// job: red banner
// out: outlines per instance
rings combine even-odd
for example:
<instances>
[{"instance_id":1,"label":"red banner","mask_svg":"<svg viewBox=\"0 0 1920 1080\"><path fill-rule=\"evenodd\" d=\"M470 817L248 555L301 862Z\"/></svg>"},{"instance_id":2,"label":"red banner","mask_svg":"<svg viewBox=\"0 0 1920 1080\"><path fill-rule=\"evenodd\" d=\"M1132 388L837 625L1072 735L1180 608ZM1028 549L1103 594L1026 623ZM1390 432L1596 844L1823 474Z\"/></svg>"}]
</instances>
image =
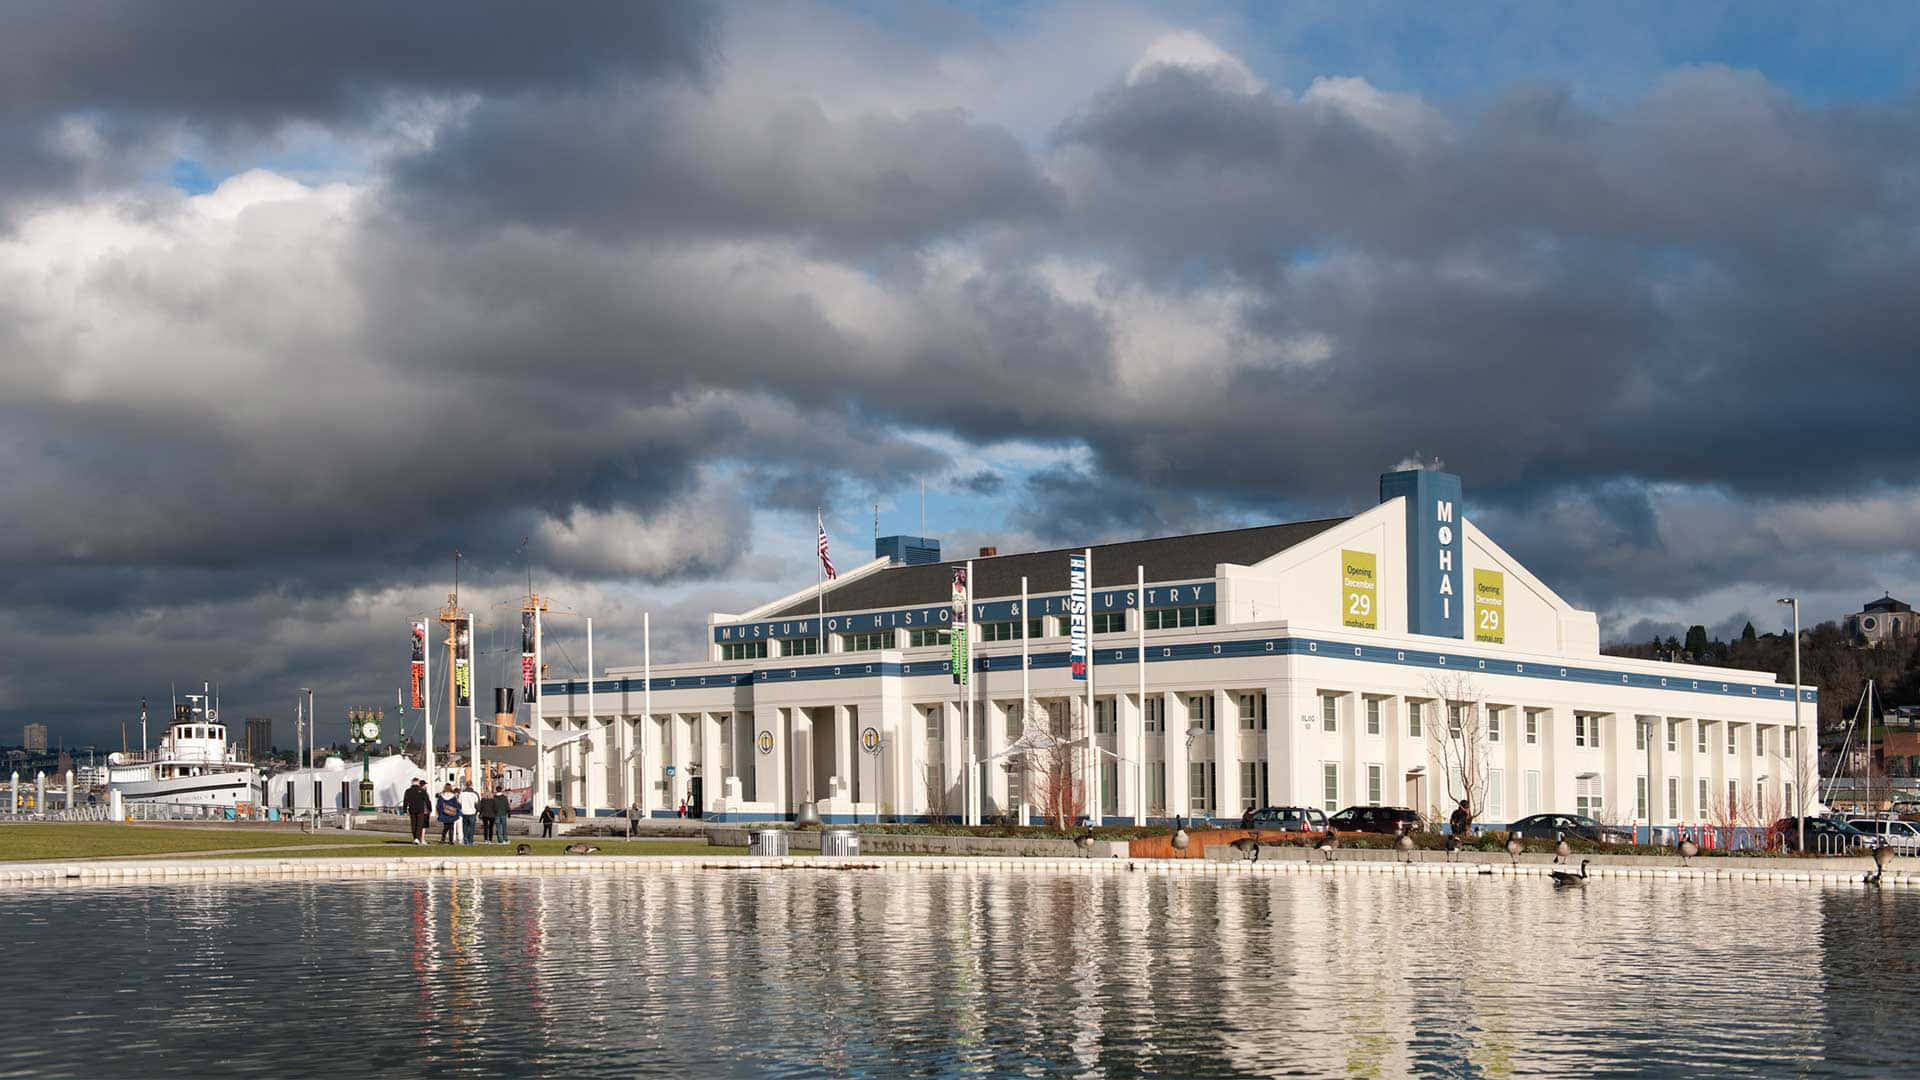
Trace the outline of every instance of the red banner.
<instances>
[{"instance_id":1,"label":"red banner","mask_svg":"<svg viewBox=\"0 0 1920 1080\"><path fill-rule=\"evenodd\" d=\"M423 699L422 694L424 678L424 661L412 661L411 666L411 706L417 709L423 708Z\"/></svg>"}]
</instances>

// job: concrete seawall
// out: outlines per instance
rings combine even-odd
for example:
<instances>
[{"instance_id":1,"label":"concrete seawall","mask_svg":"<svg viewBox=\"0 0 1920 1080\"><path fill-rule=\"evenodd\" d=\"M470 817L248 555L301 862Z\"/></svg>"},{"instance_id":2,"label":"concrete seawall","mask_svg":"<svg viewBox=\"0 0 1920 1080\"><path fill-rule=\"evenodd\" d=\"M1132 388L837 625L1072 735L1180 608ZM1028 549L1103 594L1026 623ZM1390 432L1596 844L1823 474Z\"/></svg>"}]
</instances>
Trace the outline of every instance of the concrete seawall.
<instances>
[{"instance_id":1,"label":"concrete seawall","mask_svg":"<svg viewBox=\"0 0 1920 1080\"><path fill-rule=\"evenodd\" d=\"M1150 860L1111 858L1021 858L910 856L871 858L595 855L566 857L386 857L286 859L183 859L70 863L51 862L0 864L0 887L83 887L257 879L357 880L425 876L507 876L533 874L618 875L747 871L912 873L925 872L1213 875L1403 876L1441 879L1476 876L1545 878L1556 866L1527 862L1512 867L1505 861L1400 863L1387 859L1263 859L1259 862L1218 860ZM1846 862L1844 867L1803 866L1763 868L1695 865L1689 868L1594 864L1588 874L1597 881L1625 879L1676 882L1717 882L1864 888L1862 860L1807 860L1811 863ZM1920 888L1920 873L1888 872L1884 887Z\"/></svg>"}]
</instances>

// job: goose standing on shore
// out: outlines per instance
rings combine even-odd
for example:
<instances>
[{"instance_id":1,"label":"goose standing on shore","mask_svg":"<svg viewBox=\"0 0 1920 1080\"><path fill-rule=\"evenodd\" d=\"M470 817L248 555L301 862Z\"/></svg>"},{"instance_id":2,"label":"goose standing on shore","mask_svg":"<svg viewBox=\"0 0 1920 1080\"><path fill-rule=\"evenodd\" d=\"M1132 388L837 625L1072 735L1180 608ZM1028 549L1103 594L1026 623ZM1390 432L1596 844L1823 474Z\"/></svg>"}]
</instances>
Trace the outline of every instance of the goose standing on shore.
<instances>
[{"instance_id":1,"label":"goose standing on shore","mask_svg":"<svg viewBox=\"0 0 1920 1080\"><path fill-rule=\"evenodd\" d=\"M1248 861L1258 862L1261 845L1257 836L1246 836L1238 838L1231 842L1232 847L1247 857Z\"/></svg>"},{"instance_id":2,"label":"goose standing on shore","mask_svg":"<svg viewBox=\"0 0 1920 1080\"><path fill-rule=\"evenodd\" d=\"M1415 849L1415 844L1408 825L1403 824L1395 841L1396 849L1405 857L1405 861L1413 862L1413 853Z\"/></svg>"},{"instance_id":3,"label":"goose standing on shore","mask_svg":"<svg viewBox=\"0 0 1920 1080\"><path fill-rule=\"evenodd\" d=\"M1074 843L1083 857L1089 857L1094 844L1094 834L1089 830L1074 838Z\"/></svg>"},{"instance_id":4,"label":"goose standing on shore","mask_svg":"<svg viewBox=\"0 0 1920 1080\"><path fill-rule=\"evenodd\" d=\"M1517 865L1517 857L1525 851L1524 840L1516 833L1510 832L1505 847L1510 857L1510 861L1513 865Z\"/></svg>"},{"instance_id":5,"label":"goose standing on shore","mask_svg":"<svg viewBox=\"0 0 1920 1080\"><path fill-rule=\"evenodd\" d=\"M1570 857L1572 850L1566 839L1565 832L1556 832L1555 863L1563 863Z\"/></svg>"},{"instance_id":6,"label":"goose standing on shore","mask_svg":"<svg viewBox=\"0 0 1920 1080\"><path fill-rule=\"evenodd\" d=\"M1583 859L1578 873L1556 870L1551 872L1551 877L1555 888L1582 887L1586 884L1587 876L1587 869L1589 860Z\"/></svg>"},{"instance_id":7,"label":"goose standing on shore","mask_svg":"<svg viewBox=\"0 0 1920 1080\"><path fill-rule=\"evenodd\" d=\"M1877 887L1881 884L1886 866L1890 863L1895 854L1893 848L1887 844L1883 844L1872 849L1870 855L1875 865L1875 871L1864 879L1865 883L1871 884Z\"/></svg>"},{"instance_id":8,"label":"goose standing on shore","mask_svg":"<svg viewBox=\"0 0 1920 1080\"><path fill-rule=\"evenodd\" d=\"M1691 859L1697 855L1699 850L1697 843L1682 835L1676 845L1677 851L1681 858L1684 866L1689 865Z\"/></svg>"},{"instance_id":9,"label":"goose standing on shore","mask_svg":"<svg viewBox=\"0 0 1920 1080\"><path fill-rule=\"evenodd\" d=\"M1325 857L1328 862L1334 861L1336 849L1338 845L1338 834L1330 829L1322 835L1315 850L1324 853Z\"/></svg>"},{"instance_id":10,"label":"goose standing on shore","mask_svg":"<svg viewBox=\"0 0 1920 1080\"><path fill-rule=\"evenodd\" d=\"M1171 838L1171 847L1178 852L1184 852L1188 848L1190 841L1189 836L1184 827L1176 828Z\"/></svg>"}]
</instances>

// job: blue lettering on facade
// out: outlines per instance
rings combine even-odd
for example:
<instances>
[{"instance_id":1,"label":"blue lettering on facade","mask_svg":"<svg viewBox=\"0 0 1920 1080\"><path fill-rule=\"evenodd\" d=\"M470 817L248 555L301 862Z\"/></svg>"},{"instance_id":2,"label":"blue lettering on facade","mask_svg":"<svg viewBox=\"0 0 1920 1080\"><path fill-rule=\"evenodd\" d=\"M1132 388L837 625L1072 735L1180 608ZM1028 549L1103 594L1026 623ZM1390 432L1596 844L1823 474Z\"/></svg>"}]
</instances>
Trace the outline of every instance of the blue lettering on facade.
<instances>
[{"instance_id":1,"label":"blue lettering on facade","mask_svg":"<svg viewBox=\"0 0 1920 1080\"><path fill-rule=\"evenodd\" d=\"M1408 631L1415 634L1460 638L1464 630L1461 599L1462 547L1463 543L1462 486L1459 476L1432 470L1408 470L1381 475L1380 501L1403 497L1406 502L1407 608Z\"/></svg>"}]
</instances>

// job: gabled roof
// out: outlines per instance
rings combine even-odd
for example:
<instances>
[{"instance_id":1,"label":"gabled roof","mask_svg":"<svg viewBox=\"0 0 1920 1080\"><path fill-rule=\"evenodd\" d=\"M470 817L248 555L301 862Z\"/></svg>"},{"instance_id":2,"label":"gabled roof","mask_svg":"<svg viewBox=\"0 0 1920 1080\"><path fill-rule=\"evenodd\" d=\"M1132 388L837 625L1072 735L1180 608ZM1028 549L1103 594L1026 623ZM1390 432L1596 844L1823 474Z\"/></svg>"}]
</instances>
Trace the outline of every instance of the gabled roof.
<instances>
[{"instance_id":1,"label":"gabled roof","mask_svg":"<svg viewBox=\"0 0 1920 1080\"><path fill-rule=\"evenodd\" d=\"M1913 609L1907 603L1891 598L1889 594L1870 602L1863 606L1863 612L1908 612Z\"/></svg>"},{"instance_id":2,"label":"gabled roof","mask_svg":"<svg viewBox=\"0 0 1920 1080\"><path fill-rule=\"evenodd\" d=\"M1149 583L1213 579L1220 564L1252 565L1300 543L1349 519L1326 519L1093 546L1093 588L1119 588L1136 582L1136 566L1144 567ZM936 564L890 567L828 590L824 598L826 612L841 612L944 604L950 602L953 569L967 560L959 559ZM1027 577L1031 595L1066 592L1068 585L1067 556L1084 548L1066 548L974 559L973 593L978 598L1019 596L1021 576ZM765 617L780 618L814 614L817 606L811 597Z\"/></svg>"}]
</instances>

